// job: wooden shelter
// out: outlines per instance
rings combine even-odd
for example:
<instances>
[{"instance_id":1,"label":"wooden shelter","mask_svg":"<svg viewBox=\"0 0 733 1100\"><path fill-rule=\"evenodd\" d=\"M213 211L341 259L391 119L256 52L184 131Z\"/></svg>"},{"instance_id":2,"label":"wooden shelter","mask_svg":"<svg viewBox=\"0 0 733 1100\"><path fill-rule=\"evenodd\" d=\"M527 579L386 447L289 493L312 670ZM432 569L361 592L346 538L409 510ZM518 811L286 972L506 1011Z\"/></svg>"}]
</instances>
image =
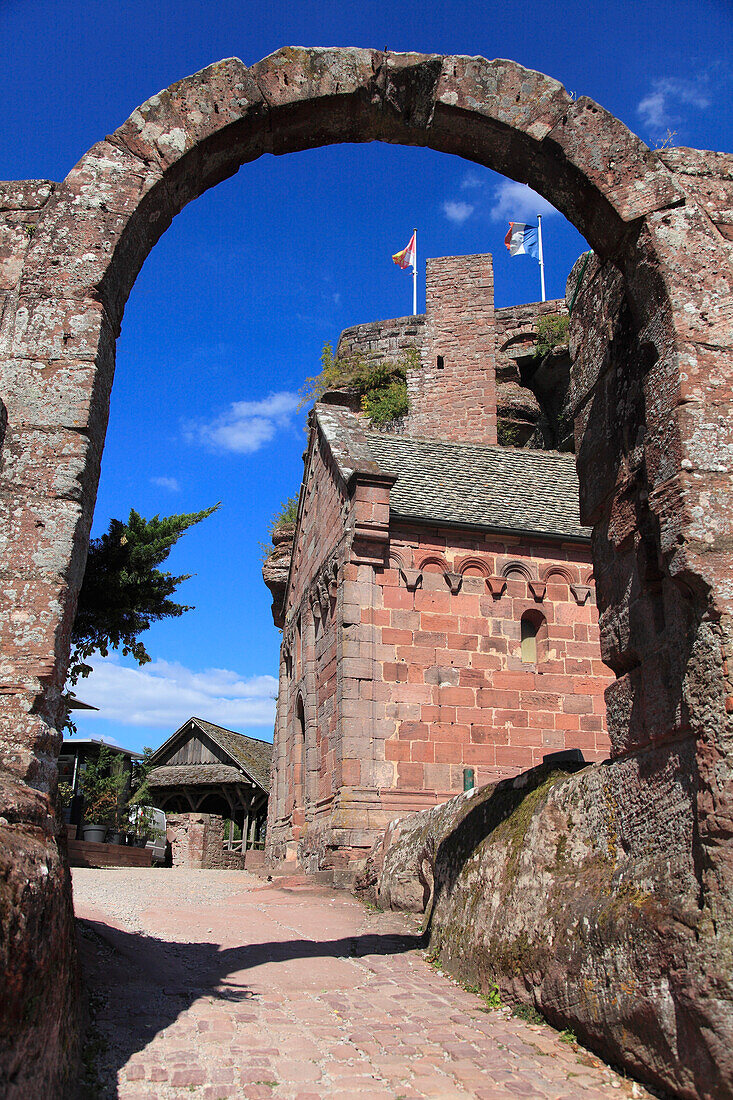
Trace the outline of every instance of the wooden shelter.
<instances>
[{"instance_id":1,"label":"wooden shelter","mask_svg":"<svg viewBox=\"0 0 733 1100\"><path fill-rule=\"evenodd\" d=\"M148 780L156 805L168 813L204 813L218 815L242 827L242 850L261 845L264 835L270 785L272 744L237 733L193 716L179 728L152 756L153 768L149 774ZM228 847L234 847L233 828L230 824Z\"/></svg>"}]
</instances>

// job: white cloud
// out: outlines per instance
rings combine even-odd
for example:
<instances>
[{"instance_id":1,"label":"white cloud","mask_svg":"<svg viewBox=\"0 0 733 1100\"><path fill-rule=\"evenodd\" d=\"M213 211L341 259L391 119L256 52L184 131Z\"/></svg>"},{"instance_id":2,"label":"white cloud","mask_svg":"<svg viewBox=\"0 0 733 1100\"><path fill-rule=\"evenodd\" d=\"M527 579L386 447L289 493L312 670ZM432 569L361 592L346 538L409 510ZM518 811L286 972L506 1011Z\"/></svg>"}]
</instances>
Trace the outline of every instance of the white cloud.
<instances>
[{"instance_id":1,"label":"white cloud","mask_svg":"<svg viewBox=\"0 0 733 1100\"><path fill-rule=\"evenodd\" d=\"M163 476L153 477L150 480L153 485L166 489L172 492L180 492L180 484L176 478Z\"/></svg>"},{"instance_id":2,"label":"white cloud","mask_svg":"<svg viewBox=\"0 0 733 1100\"><path fill-rule=\"evenodd\" d=\"M447 201L443 203L443 210L446 217L451 221L459 225L463 224L471 215L474 210L474 205L461 201Z\"/></svg>"},{"instance_id":3,"label":"white cloud","mask_svg":"<svg viewBox=\"0 0 733 1100\"><path fill-rule=\"evenodd\" d=\"M260 726L272 728L275 714L275 698L279 684L275 677L267 675L245 678L232 670L215 668L196 671L178 663L157 660L141 667L129 667L121 664L117 655L92 661L93 673L76 687L77 694L86 702L99 708L98 712L84 712L84 723L106 720L125 725L167 728L172 732L193 715L230 728Z\"/></svg>"},{"instance_id":4,"label":"white cloud","mask_svg":"<svg viewBox=\"0 0 733 1100\"><path fill-rule=\"evenodd\" d=\"M516 181L504 180L495 188L490 214L493 221L526 221L533 222L537 214L544 216L551 216L559 213L549 202L526 185Z\"/></svg>"},{"instance_id":5,"label":"white cloud","mask_svg":"<svg viewBox=\"0 0 733 1100\"><path fill-rule=\"evenodd\" d=\"M710 99L704 89L704 80L686 81L675 78L662 78L652 82L651 91L638 103L637 112L644 126L655 131L660 131L679 120L679 115L674 113L681 105L690 106L699 109L704 109L710 106Z\"/></svg>"},{"instance_id":6,"label":"white cloud","mask_svg":"<svg viewBox=\"0 0 733 1100\"><path fill-rule=\"evenodd\" d=\"M461 190L470 190L485 188L485 180L480 177L476 172L468 172L461 183Z\"/></svg>"},{"instance_id":7,"label":"white cloud","mask_svg":"<svg viewBox=\"0 0 733 1100\"><path fill-rule=\"evenodd\" d=\"M288 428L299 404L298 394L283 391L271 394L262 401L243 401L233 403L226 412L209 422L187 425L185 435L189 442L199 442L213 449L245 454L255 452L273 439L277 431Z\"/></svg>"}]
</instances>

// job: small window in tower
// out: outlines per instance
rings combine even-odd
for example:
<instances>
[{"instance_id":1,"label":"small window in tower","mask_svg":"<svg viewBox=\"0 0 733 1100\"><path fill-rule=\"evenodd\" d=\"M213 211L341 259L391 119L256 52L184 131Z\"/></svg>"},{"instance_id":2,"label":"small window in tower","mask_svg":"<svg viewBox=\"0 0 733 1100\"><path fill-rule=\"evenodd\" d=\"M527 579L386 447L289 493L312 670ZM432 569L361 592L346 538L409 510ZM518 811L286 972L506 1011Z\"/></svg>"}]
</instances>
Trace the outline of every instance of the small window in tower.
<instances>
[{"instance_id":1,"label":"small window in tower","mask_svg":"<svg viewBox=\"0 0 733 1100\"><path fill-rule=\"evenodd\" d=\"M444 369L444 358L442 355L438 355L437 358L437 369L441 370Z\"/></svg>"},{"instance_id":2,"label":"small window in tower","mask_svg":"<svg viewBox=\"0 0 733 1100\"><path fill-rule=\"evenodd\" d=\"M536 664L538 660L538 642L545 640L546 632L546 621L543 615L536 611L531 610L524 613L521 619L521 662Z\"/></svg>"}]
</instances>

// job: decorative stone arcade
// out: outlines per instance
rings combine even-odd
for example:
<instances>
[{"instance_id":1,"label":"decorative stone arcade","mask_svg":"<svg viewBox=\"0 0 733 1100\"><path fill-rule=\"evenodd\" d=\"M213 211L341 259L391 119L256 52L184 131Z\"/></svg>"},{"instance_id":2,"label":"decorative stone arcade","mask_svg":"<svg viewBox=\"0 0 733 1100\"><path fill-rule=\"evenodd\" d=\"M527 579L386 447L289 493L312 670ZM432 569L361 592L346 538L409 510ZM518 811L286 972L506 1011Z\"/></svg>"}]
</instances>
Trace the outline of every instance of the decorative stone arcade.
<instances>
[{"instance_id":1,"label":"decorative stone arcade","mask_svg":"<svg viewBox=\"0 0 733 1100\"><path fill-rule=\"evenodd\" d=\"M85 155L62 184L25 180L0 189L0 394L3 404L0 657L4 700L1 757L3 915L0 1091L53 1096L73 1051L74 983L70 893L56 810L57 729L74 611L85 558L106 425L115 349L125 301L147 254L181 207L252 159L337 142L381 141L421 145L462 156L529 184L568 216L600 258L584 276L573 338L578 356L573 377L583 521L592 525L604 657L618 677L606 696L614 761L605 774L623 874L647 883L655 905L624 961L634 996L620 995L614 964L613 922L599 925L560 984L578 1033L640 1071L690 1095L730 1096L733 1019L729 964L732 922L733 704L728 665L731 653L731 418L733 178L730 157L682 149L652 152L620 123L587 97L573 100L556 81L507 61L343 49L288 48L249 68L236 59L222 61L156 95ZM591 959L592 999L582 967Z\"/></svg>"}]
</instances>

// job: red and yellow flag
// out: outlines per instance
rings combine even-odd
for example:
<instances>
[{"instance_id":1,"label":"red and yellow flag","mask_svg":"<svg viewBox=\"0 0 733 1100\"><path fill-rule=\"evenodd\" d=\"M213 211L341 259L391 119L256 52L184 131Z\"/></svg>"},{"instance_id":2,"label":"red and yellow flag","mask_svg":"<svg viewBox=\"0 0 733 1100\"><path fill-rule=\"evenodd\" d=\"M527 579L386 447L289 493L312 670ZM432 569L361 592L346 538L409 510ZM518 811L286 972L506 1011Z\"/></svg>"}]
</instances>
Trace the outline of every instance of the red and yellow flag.
<instances>
[{"instance_id":1,"label":"red and yellow flag","mask_svg":"<svg viewBox=\"0 0 733 1100\"><path fill-rule=\"evenodd\" d=\"M393 262L403 270L410 266L415 267L416 249L416 235L414 231L407 247L392 256Z\"/></svg>"}]
</instances>

